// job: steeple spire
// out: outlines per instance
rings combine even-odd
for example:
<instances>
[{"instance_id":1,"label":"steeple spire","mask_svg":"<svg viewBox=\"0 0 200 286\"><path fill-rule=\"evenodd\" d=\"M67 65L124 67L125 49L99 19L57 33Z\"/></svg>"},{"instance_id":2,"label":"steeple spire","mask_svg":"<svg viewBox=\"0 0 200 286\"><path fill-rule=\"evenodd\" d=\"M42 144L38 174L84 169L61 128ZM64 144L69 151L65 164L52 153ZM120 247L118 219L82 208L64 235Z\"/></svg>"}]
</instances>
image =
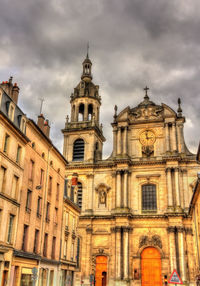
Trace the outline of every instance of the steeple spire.
<instances>
[{"instance_id":1,"label":"steeple spire","mask_svg":"<svg viewBox=\"0 0 200 286\"><path fill-rule=\"evenodd\" d=\"M87 47L87 52L86 59L89 59L89 42L88 40Z\"/></svg>"}]
</instances>

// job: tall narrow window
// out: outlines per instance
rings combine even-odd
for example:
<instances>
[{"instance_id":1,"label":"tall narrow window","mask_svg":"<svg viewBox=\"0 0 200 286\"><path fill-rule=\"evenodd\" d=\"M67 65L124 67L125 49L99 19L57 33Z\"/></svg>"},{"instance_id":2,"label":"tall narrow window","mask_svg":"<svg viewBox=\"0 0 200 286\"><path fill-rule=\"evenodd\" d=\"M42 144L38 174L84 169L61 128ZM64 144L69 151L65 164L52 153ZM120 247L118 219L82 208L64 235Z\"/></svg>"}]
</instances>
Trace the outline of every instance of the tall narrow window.
<instances>
[{"instance_id":1,"label":"tall narrow window","mask_svg":"<svg viewBox=\"0 0 200 286\"><path fill-rule=\"evenodd\" d=\"M34 161L32 160L30 160L29 173L29 179L32 180L33 180L34 166Z\"/></svg>"},{"instance_id":2,"label":"tall narrow window","mask_svg":"<svg viewBox=\"0 0 200 286\"><path fill-rule=\"evenodd\" d=\"M68 197L68 180L69 179L65 178L64 185L64 197Z\"/></svg>"},{"instance_id":3,"label":"tall narrow window","mask_svg":"<svg viewBox=\"0 0 200 286\"><path fill-rule=\"evenodd\" d=\"M81 103L79 107L78 120L79 121L83 121L84 119L84 104Z\"/></svg>"},{"instance_id":4,"label":"tall narrow window","mask_svg":"<svg viewBox=\"0 0 200 286\"><path fill-rule=\"evenodd\" d=\"M9 117L13 122L14 116L14 109L13 105L10 105L9 116Z\"/></svg>"},{"instance_id":5,"label":"tall narrow window","mask_svg":"<svg viewBox=\"0 0 200 286\"><path fill-rule=\"evenodd\" d=\"M143 185L142 188L142 210L145 211L156 211L157 209L156 189L156 186L152 184L147 184L149 185Z\"/></svg>"},{"instance_id":6,"label":"tall narrow window","mask_svg":"<svg viewBox=\"0 0 200 286\"><path fill-rule=\"evenodd\" d=\"M12 183L11 196L12 198L16 198L16 197L18 190L18 184L19 178L15 175L14 174Z\"/></svg>"},{"instance_id":7,"label":"tall narrow window","mask_svg":"<svg viewBox=\"0 0 200 286\"><path fill-rule=\"evenodd\" d=\"M83 161L84 159L84 140L82 139L78 139L74 142L73 149L73 161Z\"/></svg>"},{"instance_id":8,"label":"tall narrow window","mask_svg":"<svg viewBox=\"0 0 200 286\"><path fill-rule=\"evenodd\" d=\"M79 181L78 183L78 187L77 198L77 203L80 209L82 208L82 185Z\"/></svg>"},{"instance_id":9,"label":"tall narrow window","mask_svg":"<svg viewBox=\"0 0 200 286\"><path fill-rule=\"evenodd\" d=\"M55 207L54 219L54 223L57 227L58 221L58 209L59 208Z\"/></svg>"},{"instance_id":10,"label":"tall narrow window","mask_svg":"<svg viewBox=\"0 0 200 286\"><path fill-rule=\"evenodd\" d=\"M72 242L71 247L71 259L73 262L74 258L74 242Z\"/></svg>"},{"instance_id":11,"label":"tall narrow window","mask_svg":"<svg viewBox=\"0 0 200 286\"><path fill-rule=\"evenodd\" d=\"M55 255L56 243L56 237L53 237L52 243L52 247L51 258L54 259L55 259Z\"/></svg>"},{"instance_id":12,"label":"tall narrow window","mask_svg":"<svg viewBox=\"0 0 200 286\"><path fill-rule=\"evenodd\" d=\"M5 136L4 146L3 150L6 154L8 151L8 149L10 137L7 133Z\"/></svg>"},{"instance_id":13,"label":"tall narrow window","mask_svg":"<svg viewBox=\"0 0 200 286\"><path fill-rule=\"evenodd\" d=\"M42 168L40 171L40 186L42 187L43 186L44 178L44 171Z\"/></svg>"},{"instance_id":14,"label":"tall narrow window","mask_svg":"<svg viewBox=\"0 0 200 286\"><path fill-rule=\"evenodd\" d=\"M21 155L21 150L22 150L21 146L18 145L17 149L16 160L17 163L20 163Z\"/></svg>"},{"instance_id":15,"label":"tall narrow window","mask_svg":"<svg viewBox=\"0 0 200 286\"><path fill-rule=\"evenodd\" d=\"M3 192L5 190L6 178L6 168L5 168L2 166L1 165L0 172L0 192Z\"/></svg>"},{"instance_id":16,"label":"tall narrow window","mask_svg":"<svg viewBox=\"0 0 200 286\"><path fill-rule=\"evenodd\" d=\"M26 206L26 210L29 214L31 210L31 203L32 191L28 189L27 191Z\"/></svg>"},{"instance_id":17,"label":"tall narrow window","mask_svg":"<svg viewBox=\"0 0 200 286\"><path fill-rule=\"evenodd\" d=\"M42 199L39 195L38 197L37 204L37 217L39 217L40 219L41 215L41 203Z\"/></svg>"},{"instance_id":18,"label":"tall narrow window","mask_svg":"<svg viewBox=\"0 0 200 286\"><path fill-rule=\"evenodd\" d=\"M56 199L58 202L59 198L60 186L61 185L57 183L56 194Z\"/></svg>"},{"instance_id":19,"label":"tall narrow window","mask_svg":"<svg viewBox=\"0 0 200 286\"><path fill-rule=\"evenodd\" d=\"M14 215L10 214L9 221L8 229L7 242L10 243L11 243L12 239L13 226L14 222Z\"/></svg>"},{"instance_id":20,"label":"tall narrow window","mask_svg":"<svg viewBox=\"0 0 200 286\"><path fill-rule=\"evenodd\" d=\"M48 189L48 194L51 195L52 191L52 178L53 177L49 176L49 180Z\"/></svg>"},{"instance_id":21,"label":"tall narrow window","mask_svg":"<svg viewBox=\"0 0 200 286\"><path fill-rule=\"evenodd\" d=\"M38 249L39 235L39 230L37 229L35 229L35 234L34 243L34 247L33 251L34 253L38 253Z\"/></svg>"},{"instance_id":22,"label":"tall narrow window","mask_svg":"<svg viewBox=\"0 0 200 286\"><path fill-rule=\"evenodd\" d=\"M24 223L24 229L22 243L22 250L25 251L27 250L27 246L28 232L28 225L25 225Z\"/></svg>"},{"instance_id":23,"label":"tall narrow window","mask_svg":"<svg viewBox=\"0 0 200 286\"><path fill-rule=\"evenodd\" d=\"M45 256L47 256L47 252L48 240L48 235L49 234L45 233L44 241L43 250L43 256L47 257Z\"/></svg>"},{"instance_id":24,"label":"tall narrow window","mask_svg":"<svg viewBox=\"0 0 200 286\"><path fill-rule=\"evenodd\" d=\"M46 222L49 222L50 220L50 204L51 203L47 202L46 213Z\"/></svg>"},{"instance_id":25,"label":"tall narrow window","mask_svg":"<svg viewBox=\"0 0 200 286\"><path fill-rule=\"evenodd\" d=\"M77 257L76 255L77 262L76 260L77 264L77 268L79 268L79 264L80 250L80 238L78 238L77 241Z\"/></svg>"}]
</instances>

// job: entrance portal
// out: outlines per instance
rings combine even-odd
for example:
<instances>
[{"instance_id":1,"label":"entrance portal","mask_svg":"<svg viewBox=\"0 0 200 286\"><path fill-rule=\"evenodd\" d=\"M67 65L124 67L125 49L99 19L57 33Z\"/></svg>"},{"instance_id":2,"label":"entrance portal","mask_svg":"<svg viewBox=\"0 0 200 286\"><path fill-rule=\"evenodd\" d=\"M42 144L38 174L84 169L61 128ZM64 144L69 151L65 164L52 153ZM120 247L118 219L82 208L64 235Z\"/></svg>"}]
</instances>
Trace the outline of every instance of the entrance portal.
<instances>
[{"instance_id":1,"label":"entrance portal","mask_svg":"<svg viewBox=\"0 0 200 286\"><path fill-rule=\"evenodd\" d=\"M96 272L95 279L96 281L95 286L106 286L107 284L107 257L105 256L97 256L96 259Z\"/></svg>"},{"instance_id":2,"label":"entrance portal","mask_svg":"<svg viewBox=\"0 0 200 286\"><path fill-rule=\"evenodd\" d=\"M161 259L159 251L155 248L151 247L148 247L144 249L141 255L141 264L142 282L142 286L162 286L161 267Z\"/></svg>"}]
</instances>

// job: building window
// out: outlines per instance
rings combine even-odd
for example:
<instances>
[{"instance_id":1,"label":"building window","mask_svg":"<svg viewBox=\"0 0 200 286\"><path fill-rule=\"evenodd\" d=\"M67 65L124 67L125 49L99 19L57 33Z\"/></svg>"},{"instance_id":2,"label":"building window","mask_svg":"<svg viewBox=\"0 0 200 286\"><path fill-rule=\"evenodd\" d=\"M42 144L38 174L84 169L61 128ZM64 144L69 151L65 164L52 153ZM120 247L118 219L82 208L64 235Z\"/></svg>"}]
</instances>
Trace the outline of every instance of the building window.
<instances>
[{"instance_id":1,"label":"building window","mask_svg":"<svg viewBox=\"0 0 200 286\"><path fill-rule=\"evenodd\" d=\"M28 189L27 191L26 206L26 212L30 213L31 211L31 203L32 191Z\"/></svg>"},{"instance_id":2,"label":"building window","mask_svg":"<svg viewBox=\"0 0 200 286\"><path fill-rule=\"evenodd\" d=\"M1 165L0 172L0 192L3 192L5 190L6 178L6 168L2 166Z\"/></svg>"},{"instance_id":3,"label":"building window","mask_svg":"<svg viewBox=\"0 0 200 286\"><path fill-rule=\"evenodd\" d=\"M13 105L10 103L9 110L9 115L8 115L11 121L15 120L14 119L14 109L15 109Z\"/></svg>"},{"instance_id":4,"label":"building window","mask_svg":"<svg viewBox=\"0 0 200 286\"><path fill-rule=\"evenodd\" d=\"M69 179L65 178L64 185L64 197L68 197L68 180Z\"/></svg>"},{"instance_id":5,"label":"building window","mask_svg":"<svg viewBox=\"0 0 200 286\"><path fill-rule=\"evenodd\" d=\"M83 161L84 159L84 140L82 139L78 139L74 142L73 149L73 161Z\"/></svg>"},{"instance_id":6,"label":"building window","mask_svg":"<svg viewBox=\"0 0 200 286\"><path fill-rule=\"evenodd\" d=\"M79 181L78 183L78 187L77 198L77 203L80 209L82 208L82 185Z\"/></svg>"},{"instance_id":7,"label":"building window","mask_svg":"<svg viewBox=\"0 0 200 286\"><path fill-rule=\"evenodd\" d=\"M157 209L156 189L156 186L152 184L147 184L149 185L143 185L142 188L142 210L145 211L156 211Z\"/></svg>"},{"instance_id":8,"label":"building window","mask_svg":"<svg viewBox=\"0 0 200 286\"><path fill-rule=\"evenodd\" d=\"M47 257L45 256L47 256L47 252L48 240L48 235L49 234L45 233L44 241L43 252L43 256Z\"/></svg>"},{"instance_id":9,"label":"building window","mask_svg":"<svg viewBox=\"0 0 200 286\"><path fill-rule=\"evenodd\" d=\"M44 171L42 168L40 171L40 186L42 187L43 186L44 178Z\"/></svg>"},{"instance_id":10,"label":"building window","mask_svg":"<svg viewBox=\"0 0 200 286\"><path fill-rule=\"evenodd\" d=\"M5 136L4 145L3 151L6 153L8 152L8 149L10 137L7 133Z\"/></svg>"},{"instance_id":11,"label":"building window","mask_svg":"<svg viewBox=\"0 0 200 286\"><path fill-rule=\"evenodd\" d=\"M75 260L74 259L74 241L71 245L71 261Z\"/></svg>"},{"instance_id":12,"label":"building window","mask_svg":"<svg viewBox=\"0 0 200 286\"><path fill-rule=\"evenodd\" d=\"M23 117L21 120L20 128L23 133L25 133L26 121Z\"/></svg>"},{"instance_id":13,"label":"building window","mask_svg":"<svg viewBox=\"0 0 200 286\"><path fill-rule=\"evenodd\" d=\"M37 217L40 218L41 218L41 205L42 199L39 195L38 197L37 204Z\"/></svg>"},{"instance_id":14,"label":"building window","mask_svg":"<svg viewBox=\"0 0 200 286\"><path fill-rule=\"evenodd\" d=\"M32 160L30 160L29 173L29 179L32 180L33 180L34 168L34 161Z\"/></svg>"},{"instance_id":15,"label":"building window","mask_svg":"<svg viewBox=\"0 0 200 286\"><path fill-rule=\"evenodd\" d=\"M76 260L77 264L77 268L79 268L80 264L79 266L80 252L80 238L78 238L77 241L77 257L76 255L77 262Z\"/></svg>"},{"instance_id":16,"label":"building window","mask_svg":"<svg viewBox=\"0 0 200 286\"><path fill-rule=\"evenodd\" d=\"M52 178L53 177L49 176L49 180L48 189L48 194L51 195L52 191Z\"/></svg>"},{"instance_id":17,"label":"building window","mask_svg":"<svg viewBox=\"0 0 200 286\"><path fill-rule=\"evenodd\" d=\"M19 163L20 163L21 155L21 150L22 150L21 146L18 145L17 149L16 162Z\"/></svg>"},{"instance_id":18,"label":"building window","mask_svg":"<svg viewBox=\"0 0 200 286\"><path fill-rule=\"evenodd\" d=\"M63 254L65 260L67 257L67 240L64 241L64 245Z\"/></svg>"},{"instance_id":19,"label":"building window","mask_svg":"<svg viewBox=\"0 0 200 286\"><path fill-rule=\"evenodd\" d=\"M54 225L56 225L57 227L58 221L58 209L59 208L55 207L54 221Z\"/></svg>"},{"instance_id":20,"label":"building window","mask_svg":"<svg viewBox=\"0 0 200 286\"><path fill-rule=\"evenodd\" d=\"M60 186L61 185L57 183L56 194L56 199L58 202L59 198Z\"/></svg>"},{"instance_id":21,"label":"building window","mask_svg":"<svg viewBox=\"0 0 200 286\"><path fill-rule=\"evenodd\" d=\"M25 225L24 223L24 229L22 243L22 250L25 251L26 251L27 247L27 243L28 233L28 225Z\"/></svg>"},{"instance_id":22,"label":"building window","mask_svg":"<svg viewBox=\"0 0 200 286\"><path fill-rule=\"evenodd\" d=\"M39 238L39 230L37 229L35 229L35 234L34 243L34 247L33 252L36 253L38 252L38 248Z\"/></svg>"},{"instance_id":23,"label":"building window","mask_svg":"<svg viewBox=\"0 0 200 286\"><path fill-rule=\"evenodd\" d=\"M50 218L49 219L50 214L50 204L51 203L47 202L46 213L46 222L48 222L49 224Z\"/></svg>"},{"instance_id":24,"label":"building window","mask_svg":"<svg viewBox=\"0 0 200 286\"><path fill-rule=\"evenodd\" d=\"M16 198L17 196L18 190L18 186L19 178L15 175L14 174L12 183L11 196L12 198Z\"/></svg>"},{"instance_id":25,"label":"building window","mask_svg":"<svg viewBox=\"0 0 200 286\"><path fill-rule=\"evenodd\" d=\"M56 237L53 237L52 244L52 249L51 258L54 259L55 259L55 255L56 243Z\"/></svg>"},{"instance_id":26,"label":"building window","mask_svg":"<svg viewBox=\"0 0 200 286\"><path fill-rule=\"evenodd\" d=\"M12 239L13 226L14 222L14 215L10 214L9 221L8 231L7 240L8 243L11 243Z\"/></svg>"}]
</instances>

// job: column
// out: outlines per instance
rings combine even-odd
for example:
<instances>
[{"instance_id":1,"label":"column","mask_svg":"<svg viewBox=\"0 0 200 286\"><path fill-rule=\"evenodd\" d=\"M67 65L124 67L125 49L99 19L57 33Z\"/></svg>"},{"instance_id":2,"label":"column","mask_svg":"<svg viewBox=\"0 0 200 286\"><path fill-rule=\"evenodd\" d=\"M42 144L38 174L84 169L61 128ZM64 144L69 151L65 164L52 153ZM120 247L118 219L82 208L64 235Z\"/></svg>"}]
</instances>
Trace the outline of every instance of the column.
<instances>
[{"instance_id":1,"label":"column","mask_svg":"<svg viewBox=\"0 0 200 286\"><path fill-rule=\"evenodd\" d=\"M187 169L183 169L182 171L183 177L183 184L184 200L184 206L185 208L189 208L190 200L190 196L188 188L188 182L187 173Z\"/></svg>"},{"instance_id":2,"label":"column","mask_svg":"<svg viewBox=\"0 0 200 286\"><path fill-rule=\"evenodd\" d=\"M177 126L178 136L178 149L179 153L184 153L184 145L183 130L183 123L179 123Z\"/></svg>"},{"instance_id":3,"label":"column","mask_svg":"<svg viewBox=\"0 0 200 286\"><path fill-rule=\"evenodd\" d=\"M176 206L179 206L180 208L180 195L179 180L179 168L177 167L174 169L175 173L174 171L175 177L175 183L176 197Z\"/></svg>"},{"instance_id":4,"label":"column","mask_svg":"<svg viewBox=\"0 0 200 286\"><path fill-rule=\"evenodd\" d=\"M129 259L128 255L129 251L129 227L124 227L123 230L123 247L124 253L123 251L124 256L123 259L124 265L123 269L124 267L124 279L128 279L129 277Z\"/></svg>"},{"instance_id":5,"label":"column","mask_svg":"<svg viewBox=\"0 0 200 286\"><path fill-rule=\"evenodd\" d=\"M177 151L177 144L176 129L176 124L174 121L172 124L172 151Z\"/></svg>"},{"instance_id":6,"label":"column","mask_svg":"<svg viewBox=\"0 0 200 286\"><path fill-rule=\"evenodd\" d=\"M184 243L184 239L183 234L184 228L182 227L177 227L178 237L179 252L179 256L180 260L179 259L180 271L181 273L180 274L183 281L183 282L186 281L186 277L185 273L186 275L185 266L185 258Z\"/></svg>"},{"instance_id":7,"label":"column","mask_svg":"<svg viewBox=\"0 0 200 286\"><path fill-rule=\"evenodd\" d=\"M171 226L167 229L169 236L169 251L170 257L169 255L170 263L170 272L172 273L174 269L177 269L176 261L176 257L175 242L175 227Z\"/></svg>"},{"instance_id":8,"label":"column","mask_svg":"<svg viewBox=\"0 0 200 286\"><path fill-rule=\"evenodd\" d=\"M126 125L124 128L124 132L123 136L124 134L123 139L123 154L127 154L127 143L128 145L127 138L127 131L128 127Z\"/></svg>"},{"instance_id":9,"label":"column","mask_svg":"<svg viewBox=\"0 0 200 286\"><path fill-rule=\"evenodd\" d=\"M115 127L113 127L113 157L115 157L117 152L117 128Z\"/></svg>"},{"instance_id":10,"label":"column","mask_svg":"<svg viewBox=\"0 0 200 286\"><path fill-rule=\"evenodd\" d=\"M121 154L121 128L119 127L117 131L117 154Z\"/></svg>"},{"instance_id":11,"label":"column","mask_svg":"<svg viewBox=\"0 0 200 286\"><path fill-rule=\"evenodd\" d=\"M77 105L75 105L75 115L74 119L76 120L73 120L77 122L78 120L78 112L79 106Z\"/></svg>"},{"instance_id":12,"label":"column","mask_svg":"<svg viewBox=\"0 0 200 286\"><path fill-rule=\"evenodd\" d=\"M93 174L89 174L88 173L87 178L89 182L88 183L88 192L87 196L88 195L87 199L88 205L88 210L92 211L93 207L93 180L94 176Z\"/></svg>"},{"instance_id":13,"label":"column","mask_svg":"<svg viewBox=\"0 0 200 286\"><path fill-rule=\"evenodd\" d=\"M116 175L116 207L119 208L121 207L121 171L119 170L117 170Z\"/></svg>"},{"instance_id":14,"label":"column","mask_svg":"<svg viewBox=\"0 0 200 286\"><path fill-rule=\"evenodd\" d=\"M125 170L124 173L124 189L123 187L124 193L123 197L124 199L123 206L126 207L128 207L128 175L129 171L127 170Z\"/></svg>"},{"instance_id":15,"label":"column","mask_svg":"<svg viewBox=\"0 0 200 286\"><path fill-rule=\"evenodd\" d=\"M169 128L168 123L165 123L165 136L166 148L166 152L170 151L170 147L169 136Z\"/></svg>"},{"instance_id":16,"label":"column","mask_svg":"<svg viewBox=\"0 0 200 286\"><path fill-rule=\"evenodd\" d=\"M121 227L117 227L115 228L116 234L116 278L120 280L121 280Z\"/></svg>"},{"instance_id":17,"label":"column","mask_svg":"<svg viewBox=\"0 0 200 286\"><path fill-rule=\"evenodd\" d=\"M169 208L173 206L173 202L172 189L172 181L171 172L171 168L167 168L166 171L166 176L167 186L168 202L168 208Z\"/></svg>"},{"instance_id":18,"label":"column","mask_svg":"<svg viewBox=\"0 0 200 286\"><path fill-rule=\"evenodd\" d=\"M84 121L88 121L88 105L87 102L84 106Z\"/></svg>"}]
</instances>

